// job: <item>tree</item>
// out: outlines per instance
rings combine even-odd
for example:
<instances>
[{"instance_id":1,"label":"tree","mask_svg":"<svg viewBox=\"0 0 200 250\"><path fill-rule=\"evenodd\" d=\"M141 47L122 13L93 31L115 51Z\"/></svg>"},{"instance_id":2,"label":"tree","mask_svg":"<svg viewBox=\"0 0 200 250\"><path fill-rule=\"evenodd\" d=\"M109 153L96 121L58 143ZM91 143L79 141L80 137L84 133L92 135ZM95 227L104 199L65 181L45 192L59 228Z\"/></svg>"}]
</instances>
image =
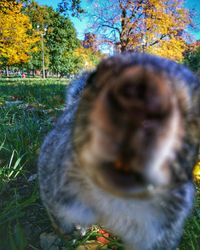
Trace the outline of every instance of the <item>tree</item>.
<instances>
[{"instance_id":1,"label":"tree","mask_svg":"<svg viewBox=\"0 0 200 250\"><path fill-rule=\"evenodd\" d=\"M153 53L167 57L179 61L183 58L182 54L185 49L186 32L185 31L186 27L190 24L191 20L189 11L183 7L183 1L167 0L168 1L158 0L115 0L107 1L103 0L95 1L91 17L93 21L92 29L96 34L100 34L102 42L111 44L116 47L118 51L125 51L130 50Z\"/></svg>"},{"instance_id":2,"label":"tree","mask_svg":"<svg viewBox=\"0 0 200 250\"><path fill-rule=\"evenodd\" d=\"M33 27L35 31L36 31L40 34L40 38L38 42L37 43L39 50L31 54L31 59L26 66L27 69L33 71L33 73L37 70L42 70L42 65L43 61L42 56L42 41L44 45L44 60L45 70L47 70L49 66L50 62L49 55L49 50L47 46L46 45L46 38L48 27L52 22L52 18L54 11L52 7L44 6L42 6L37 3L33 1L31 3L27 4L25 8L24 7L24 12L30 19Z\"/></svg>"},{"instance_id":3,"label":"tree","mask_svg":"<svg viewBox=\"0 0 200 250\"><path fill-rule=\"evenodd\" d=\"M39 39L38 34L32 30L32 26L28 16L21 13L22 5L14 1L1 0L0 3L0 64L6 65L6 66L28 62L30 58L30 53L37 50L36 43Z\"/></svg>"},{"instance_id":4,"label":"tree","mask_svg":"<svg viewBox=\"0 0 200 250\"><path fill-rule=\"evenodd\" d=\"M69 16L71 14L73 16L80 16L78 15L85 12L83 8L81 6L81 0L62 0L58 5L58 11L66 16Z\"/></svg>"},{"instance_id":5,"label":"tree","mask_svg":"<svg viewBox=\"0 0 200 250\"><path fill-rule=\"evenodd\" d=\"M62 69L61 65L66 65L65 61L66 62L70 62L69 65L71 65L73 61L71 57L72 54L75 49L80 46L80 43L77 37L76 31L71 21L67 18L63 16L56 12L53 17L53 22L49 25L48 30L47 37L46 35L47 47L49 48L50 62L50 69L54 71L55 72L59 72L59 68ZM65 68L69 68L69 66ZM71 67L74 68L74 66Z\"/></svg>"},{"instance_id":6,"label":"tree","mask_svg":"<svg viewBox=\"0 0 200 250\"><path fill-rule=\"evenodd\" d=\"M80 46L80 42L77 38L77 34L73 25L69 18L62 16L59 12L55 11L51 7L45 6L40 5L33 1L25 10L26 14L30 17L34 28L40 30L41 34L43 34L45 54L45 68L50 70L54 73L59 74L65 72L69 73L75 71L77 60L72 59L73 50ZM41 51L32 55L31 65L37 69L41 69ZM37 45L41 48L41 42ZM46 32L43 30L46 29Z\"/></svg>"},{"instance_id":7,"label":"tree","mask_svg":"<svg viewBox=\"0 0 200 250\"><path fill-rule=\"evenodd\" d=\"M198 42L195 44L191 44L193 45L188 46L188 48L185 53L184 58L184 64L186 64L189 68L195 72L200 73L200 43Z\"/></svg>"},{"instance_id":8,"label":"tree","mask_svg":"<svg viewBox=\"0 0 200 250\"><path fill-rule=\"evenodd\" d=\"M90 48L78 47L74 52L74 57L80 58L81 62L80 61L81 68L87 69L89 70L93 68L99 63L100 59L102 59L103 55L99 52L96 52L94 51Z\"/></svg>"}]
</instances>

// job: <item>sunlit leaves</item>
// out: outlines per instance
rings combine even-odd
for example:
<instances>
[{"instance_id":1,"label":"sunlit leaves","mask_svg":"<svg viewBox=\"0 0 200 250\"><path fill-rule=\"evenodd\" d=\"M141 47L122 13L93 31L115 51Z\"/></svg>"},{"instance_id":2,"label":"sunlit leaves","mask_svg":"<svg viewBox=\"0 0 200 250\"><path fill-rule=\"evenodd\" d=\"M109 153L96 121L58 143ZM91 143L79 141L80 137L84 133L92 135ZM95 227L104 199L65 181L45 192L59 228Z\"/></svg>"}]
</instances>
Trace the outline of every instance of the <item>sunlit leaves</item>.
<instances>
[{"instance_id":1,"label":"sunlit leaves","mask_svg":"<svg viewBox=\"0 0 200 250\"><path fill-rule=\"evenodd\" d=\"M100 53L96 52L89 48L85 48L82 47L78 48L74 51L74 56L78 58L79 58L81 67L85 69L90 69L94 68L95 65L100 61L101 57L102 57Z\"/></svg>"},{"instance_id":2,"label":"sunlit leaves","mask_svg":"<svg viewBox=\"0 0 200 250\"><path fill-rule=\"evenodd\" d=\"M33 45L38 41L39 37L38 37L37 33L33 32L31 23L28 17L21 13L22 5L17 3L13 1L8 1L2 0L0 3L0 64L10 65L27 62L29 59L31 52L38 49Z\"/></svg>"},{"instance_id":3,"label":"sunlit leaves","mask_svg":"<svg viewBox=\"0 0 200 250\"><path fill-rule=\"evenodd\" d=\"M179 61L183 60L183 53L186 47L185 45L187 37L186 28L191 22L189 11L183 7L184 1L178 1L172 0L168 1L154 0L129 0L109 1L99 0L95 2L95 6L91 20L93 20L92 30L97 33L103 42L112 43L115 47L117 43L118 50L123 51L130 50L143 52L147 52L159 55Z\"/></svg>"}]
</instances>

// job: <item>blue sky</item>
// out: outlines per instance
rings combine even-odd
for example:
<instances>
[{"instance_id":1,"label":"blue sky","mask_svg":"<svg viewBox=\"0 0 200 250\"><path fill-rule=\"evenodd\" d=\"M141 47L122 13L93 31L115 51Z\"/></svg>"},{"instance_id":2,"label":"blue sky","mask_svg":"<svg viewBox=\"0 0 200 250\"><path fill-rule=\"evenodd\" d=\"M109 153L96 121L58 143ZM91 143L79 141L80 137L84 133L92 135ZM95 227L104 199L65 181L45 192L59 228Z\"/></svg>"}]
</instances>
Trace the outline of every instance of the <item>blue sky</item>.
<instances>
[{"instance_id":1,"label":"blue sky","mask_svg":"<svg viewBox=\"0 0 200 250\"><path fill-rule=\"evenodd\" d=\"M199 31L193 31L194 37L196 39L200 39L200 0L186 0L185 3L185 7L189 8L190 9L194 9L199 15L196 21L198 24L198 19L199 21ZM76 18L72 18L72 22L73 22L78 34L79 39L83 39L85 31L86 32L87 32L87 28L88 22L87 24L87 19L83 18L80 20ZM51 1L47 0L36 0L39 4L52 6L55 10L56 9L59 2L61 2L61 0L55 0ZM88 3L87 3L83 5L85 8L90 6L89 0ZM85 1L83 0L83 2L87 2ZM91 0L92 3L93 0Z\"/></svg>"},{"instance_id":2,"label":"blue sky","mask_svg":"<svg viewBox=\"0 0 200 250\"><path fill-rule=\"evenodd\" d=\"M81 39L85 38L84 37L84 33L88 32L87 31L86 28L87 30L87 22L85 18L80 20L77 18L71 18L72 22L73 22L75 27L77 31L78 37ZM39 4L52 6L55 10L57 7L58 3L62 2L60 1L62 0L55 0L51 1L47 0L37 0L35 1L39 3ZM86 7L88 6L83 6Z\"/></svg>"}]
</instances>

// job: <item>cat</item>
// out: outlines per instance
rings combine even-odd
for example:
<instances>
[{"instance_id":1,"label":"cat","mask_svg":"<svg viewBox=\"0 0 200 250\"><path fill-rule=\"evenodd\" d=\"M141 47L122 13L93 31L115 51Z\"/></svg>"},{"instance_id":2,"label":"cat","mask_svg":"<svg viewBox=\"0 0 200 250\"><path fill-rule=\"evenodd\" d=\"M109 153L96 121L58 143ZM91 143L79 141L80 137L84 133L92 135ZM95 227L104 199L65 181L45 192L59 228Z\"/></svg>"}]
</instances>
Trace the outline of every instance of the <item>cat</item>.
<instances>
[{"instance_id":1,"label":"cat","mask_svg":"<svg viewBox=\"0 0 200 250\"><path fill-rule=\"evenodd\" d=\"M147 54L133 53L123 53L102 60L95 70L83 73L72 82L67 89L66 108L55 127L47 136L42 146L38 163L41 198L55 226L64 233L71 232L76 224L87 226L94 224L100 224L121 238L127 250L171 250L176 248L180 241L185 220L192 209L195 192L192 180L192 170L197 158L200 138L200 85L199 81L190 70L181 65L167 59Z\"/></svg>"}]
</instances>

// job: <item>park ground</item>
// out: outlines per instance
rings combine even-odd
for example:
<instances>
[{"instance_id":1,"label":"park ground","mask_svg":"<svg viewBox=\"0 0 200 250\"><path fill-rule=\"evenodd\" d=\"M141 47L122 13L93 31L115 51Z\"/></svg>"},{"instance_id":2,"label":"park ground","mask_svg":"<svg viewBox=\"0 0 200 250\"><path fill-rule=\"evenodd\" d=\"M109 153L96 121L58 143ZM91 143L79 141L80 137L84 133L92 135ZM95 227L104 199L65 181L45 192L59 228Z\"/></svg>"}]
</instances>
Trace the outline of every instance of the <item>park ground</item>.
<instances>
[{"instance_id":1,"label":"park ground","mask_svg":"<svg viewBox=\"0 0 200 250\"><path fill-rule=\"evenodd\" d=\"M78 250L90 249L119 250L123 249L121 242L114 236L112 236L96 225L92 226L85 234L76 232L66 237L57 237L54 232L45 210L40 201L37 174L37 159L40 147L44 137L53 126L64 108L65 91L67 80L62 80L50 79L46 80L28 79L0 79L0 183L0 250L21 250L26 249L41 250L41 239L43 239L42 244L46 245L46 249ZM200 239L200 184L196 181L195 183L197 191L195 203L191 218L187 222L179 250L198 250ZM87 248L82 246L87 244Z\"/></svg>"}]
</instances>

